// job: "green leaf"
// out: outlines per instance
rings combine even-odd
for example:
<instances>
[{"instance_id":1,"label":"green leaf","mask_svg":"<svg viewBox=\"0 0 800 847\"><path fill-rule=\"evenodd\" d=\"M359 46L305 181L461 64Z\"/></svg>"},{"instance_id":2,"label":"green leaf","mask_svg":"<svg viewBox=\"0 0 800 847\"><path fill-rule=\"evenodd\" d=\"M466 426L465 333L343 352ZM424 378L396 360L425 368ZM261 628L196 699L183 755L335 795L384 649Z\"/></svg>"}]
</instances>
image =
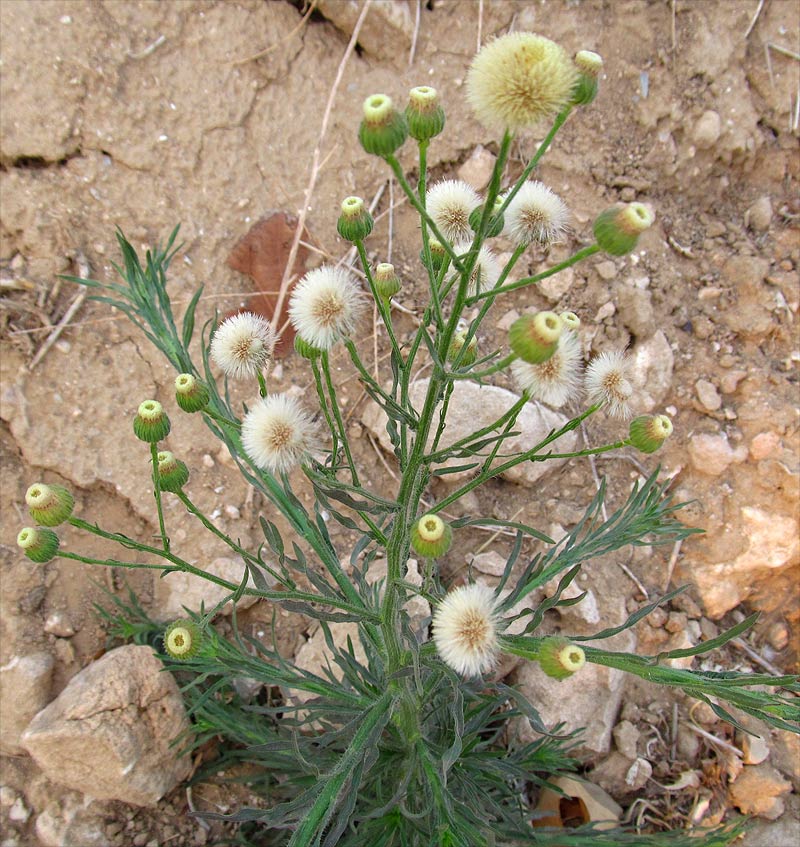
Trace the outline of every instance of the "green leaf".
<instances>
[{"instance_id":1,"label":"green leaf","mask_svg":"<svg viewBox=\"0 0 800 847\"><path fill-rule=\"evenodd\" d=\"M193 336L195 321L195 311L203 291L203 284L197 290L191 299L183 318L182 336L183 346L188 348Z\"/></svg>"}]
</instances>

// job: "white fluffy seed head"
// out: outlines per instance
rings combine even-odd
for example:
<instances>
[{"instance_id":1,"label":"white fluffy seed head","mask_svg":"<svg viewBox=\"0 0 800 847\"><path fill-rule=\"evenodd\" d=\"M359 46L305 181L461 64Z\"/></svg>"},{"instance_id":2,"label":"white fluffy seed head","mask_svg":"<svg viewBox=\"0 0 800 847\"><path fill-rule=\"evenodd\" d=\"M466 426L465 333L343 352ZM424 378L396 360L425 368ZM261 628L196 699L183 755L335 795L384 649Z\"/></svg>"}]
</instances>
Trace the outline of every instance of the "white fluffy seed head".
<instances>
[{"instance_id":1,"label":"white fluffy seed head","mask_svg":"<svg viewBox=\"0 0 800 847\"><path fill-rule=\"evenodd\" d=\"M436 609L433 619L433 638L440 656L445 663L459 673L470 676L476 676L489 671L495 666L498 653L496 598L492 589L477 583L457 588L448 593Z\"/></svg>"},{"instance_id":2,"label":"white fluffy seed head","mask_svg":"<svg viewBox=\"0 0 800 847\"><path fill-rule=\"evenodd\" d=\"M600 353L587 367L585 378L585 389L590 403L603 403L606 411L611 417L626 419L630 417L632 413L628 403L633 393L633 387L631 383L631 361L622 351Z\"/></svg>"},{"instance_id":3,"label":"white fluffy seed head","mask_svg":"<svg viewBox=\"0 0 800 847\"><path fill-rule=\"evenodd\" d=\"M565 231L569 217L568 209L561 199L550 189L539 181L527 181L520 189L509 204L505 213L505 234L518 245L536 242L545 245L558 241Z\"/></svg>"},{"instance_id":4,"label":"white fluffy seed head","mask_svg":"<svg viewBox=\"0 0 800 847\"><path fill-rule=\"evenodd\" d=\"M224 320L217 328L211 340L210 349L211 358L228 377L241 378L251 377L262 371L271 363L276 340L275 334L270 323L261 316L247 312L243 312L232 316Z\"/></svg>"},{"instance_id":5,"label":"white fluffy seed head","mask_svg":"<svg viewBox=\"0 0 800 847\"><path fill-rule=\"evenodd\" d=\"M581 376L582 352L577 334L571 331L564 331L559 337L557 349L550 358L540 364L532 364L518 359L513 362L511 366L513 376L520 389L529 393L532 398L558 408L570 401L577 400L581 393Z\"/></svg>"},{"instance_id":6,"label":"white fluffy seed head","mask_svg":"<svg viewBox=\"0 0 800 847\"><path fill-rule=\"evenodd\" d=\"M443 180L431 186L426 195L426 209L441 232L451 244L470 238L472 232L469 222L469 215L482 202L477 192L466 183L459 180Z\"/></svg>"},{"instance_id":7,"label":"white fluffy seed head","mask_svg":"<svg viewBox=\"0 0 800 847\"><path fill-rule=\"evenodd\" d=\"M307 273L294 288L289 305L289 315L293 326L300 337L318 350L330 350L336 342L353 331L365 306L363 295L354 279L344 270L331 266L322 266Z\"/></svg>"},{"instance_id":8,"label":"white fluffy seed head","mask_svg":"<svg viewBox=\"0 0 800 847\"><path fill-rule=\"evenodd\" d=\"M262 399L247 412L242 423L242 441L245 451L257 467L272 473L285 473L299 463L312 447L316 434L315 427L309 415L302 409L297 400L283 393Z\"/></svg>"},{"instance_id":9,"label":"white fluffy seed head","mask_svg":"<svg viewBox=\"0 0 800 847\"><path fill-rule=\"evenodd\" d=\"M494 252L484 244L480 249L470 278L469 293L473 294L492 289L499 278L502 268L500 262ZM471 248L471 242L465 241L454 246L454 251L457 256L465 256Z\"/></svg>"}]
</instances>

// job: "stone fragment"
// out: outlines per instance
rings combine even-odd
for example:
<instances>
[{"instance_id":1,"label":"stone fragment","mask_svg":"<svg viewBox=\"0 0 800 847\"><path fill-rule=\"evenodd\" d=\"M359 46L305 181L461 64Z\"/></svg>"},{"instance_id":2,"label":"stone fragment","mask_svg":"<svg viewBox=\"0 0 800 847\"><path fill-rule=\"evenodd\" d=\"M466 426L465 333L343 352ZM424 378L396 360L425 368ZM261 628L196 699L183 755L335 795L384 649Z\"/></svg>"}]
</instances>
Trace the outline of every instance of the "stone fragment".
<instances>
[{"instance_id":1,"label":"stone fragment","mask_svg":"<svg viewBox=\"0 0 800 847\"><path fill-rule=\"evenodd\" d=\"M515 393L496 386L480 385L467 380L458 380L450 400L444 433L440 441L440 450L469 436L474 432L497 421L520 398ZM551 431L566 425L568 418L535 402L527 402L521 412L513 429L521 434L504 440L502 452L507 454L521 452L533 448L549 435ZM502 477L510 481L526 485L532 484L551 471L561 466L565 460L555 459L546 461L526 462L504 471ZM369 404L361 420L377 437L387 452L392 452L391 442L386 431L386 415L376 404ZM542 452L568 452L574 450L577 438L574 432L568 432L542 450ZM413 382L409 388L409 398L415 408L421 408L427 391L429 379ZM474 468L444 475L442 479L447 482L459 482L474 475ZM454 467L473 463L479 460L456 456L444 461L440 467ZM494 464L500 464L502 460L496 460Z\"/></svg>"},{"instance_id":2,"label":"stone fragment","mask_svg":"<svg viewBox=\"0 0 800 847\"><path fill-rule=\"evenodd\" d=\"M766 431L757 434L752 440L750 446L750 455L753 460L758 461L765 459L777 454L781 447L781 437L777 432Z\"/></svg>"},{"instance_id":3,"label":"stone fragment","mask_svg":"<svg viewBox=\"0 0 800 847\"><path fill-rule=\"evenodd\" d=\"M50 614L45 621L44 628L47 633L63 638L72 637L75 633L75 629L68 615L62 611L55 611Z\"/></svg>"},{"instance_id":4,"label":"stone fragment","mask_svg":"<svg viewBox=\"0 0 800 847\"><path fill-rule=\"evenodd\" d=\"M692 135L694 142L699 149L708 149L714 146L719 139L721 131L721 120L720 116L717 112L710 110L706 110L698 120L693 129Z\"/></svg>"},{"instance_id":5,"label":"stone fragment","mask_svg":"<svg viewBox=\"0 0 800 847\"><path fill-rule=\"evenodd\" d=\"M784 811L784 801L780 798L791 790L792 786L771 765L761 764L760 765L746 766L733 784L729 788L730 797L733 804L744 814L752 814L772 820L778 818Z\"/></svg>"},{"instance_id":6,"label":"stone fragment","mask_svg":"<svg viewBox=\"0 0 800 847\"><path fill-rule=\"evenodd\" d=\"M559 793L548 787L542 790L537 807L533 826L564 827L564 822L559 812L564 796L578 799L581 812L585 818L581 823L594 823L596 830L614 829L622 814L622 809L611 796L596 784L570 777L559 777L548 782L561 791Z\"/></svg>"},{"instance_id":7,"label":"stone fragment","mask_svg":"<svg viewBox=\"0 0 800 847\"><path fill-rule=\"evenodd\" d=\"M78 795L69 791L64 796L51 800L36 817L35 830L40 847L107 847L111 847L112 842L107 836L104 824L104 804L93 801L88 803Z\"/></svg>"},{"instance_id":8,"label":"stone fragment","mask_svg":"<svg viewBox=\"0 0 800 847\"><path fill-rule=\"evenodd\" d=\"M181 572L173 572L155 582L153 603L155 618L168 620L186 616L185 608L194 611L199 611L203 603L207 611L212 608L225 597L230 595L230 590L197 576ZM212 560L207 566L201 562L197 566L216 576L224 579L237 586L241 583L245 570L244 562L239 556L231 558L221 557ZM238 602L238 609L245 609L257 602L258 598L250 595L243 595ZM232 611L232 603L227 603L220 612L229 615ZM264 577L270 585L274 583L273 578L264 571ZM248 585L253 587L252 578Z\"/></svg>"},{"instance_id":9,"label":"stone fragment","mask_svg":"<svg viewBox=\"0 0 800 847\"><path fill-rule=\"evenodd\" d=\"M764 232L768 230L772 220L773 210L770 198L767 196L762 196L747 210L745 218L747 226L756 231L760 232Z\"/></svg>"},{"instance_id":10,"label":"stone fragment","mask_svg":"<svg viewBox=\"0 0 800 847\"><path fill-rule=\"evenodd\" d=\"M570 290L574 282L575 276L573 268L567 268L543 280L537 285L537 289L546 299L552 303L556 303L564 297Z\"/></svg>"},{"instance_id":11,"label":"stone fragment","mask_svg":"<svg viewBox=\"0 0 800 847\"><path fill-rule=\"evenodd\" d=\"M469 554L466 558L468 563L476 570L482 573L499 577L504 573L507 561L504 557L494 551L487 551L476 555Z\"/></svg>"},{"instance_id":12,"label":"stone fragment","mask_svg":"<svg viewBox=\"0 0 800 847\"><path fill-rule=\"evenodd\" d=\"M175 679L163 670L163 665L149 646L127 645L111 651L76 675L55 701L37 714L22 736L22 744L49 779L99 799L116 799L138 806L152 805L192 772L190 757L178 755L171 742L190 727Z\"/></svg>"},{"instance_id":13,"label":"stone fragment","mask_svg":"<svg viewBox=\"0 0 800 847\"><path fill-rule=\"evenodd\" d=\"M639 731L633 723L627 720L621 720L614 728L613 735L618 751L624 755L629 759L634 760L637 758L637 746L640 735Z\"/></svg>"},{"instance_id":14,"label":"stone fragment","mask_svg":"<svg viewBox=\"0 0 800 847\"><path fill-rule=\"evenodd\" d=\"M710 411L715 411L722 407L722 401L716 386L708 380L704 379L699 379L695 384L695 389L699 400L703 407Z\"/></svg>"},{"instance_id":15,"label":"stone fragment","mask_svg":"<svg viewBox=\"0 0 800 847\"><path fill-rule=\"evenodd\" d=\"M373 5L363 23L358 35L358 44L367 53L385 60L396 57L400 63L405 64L414 29L414 19L408 3L397 0L384 0ZM357 3L341 2L341 0L318 0L316 9L338 29L350 36L359 17L360 8ZM399 108L403 108L405 104L398 103Z\"/></svg>"},{"instance_id":16,"label":"stone fragment","mask_svg":"<svg viewBox=\"0 0 800 847\"><path fill-rule=\"evenodd\" d=\"M723 374L720 381L720 389L723 394L731 394L735 392L739 384L747 375L746 371L736 369Z\"/></svg>"},{"instance_id":17,"label":"stone fragment","mask_svg":"<svg viewBox=\"0 0 800 847\"><path fill-rule=\"evenodd\" d=\"M743 461L747 454L740 448L732 449L725 433L697 433L691 437L688 447L691 462L696 469L711 476L717 476L725 472L731 463Z\"/></svg>"},{"instance_id":18,"label":"stone fragment","mask_svg":"<svg viewBox=\"0 0 800 847\"><path fill-rule=\"evenodd\" d=\"M656 328L655 315L651 300L650 291L625 284L616 287L615 299L618 313L622 322L630 331L633 335L644 340L652 336Z\"/></svg>"},{"instance_id":19,"label":"stone fragment","mask_svg":"<svg viewBox=\"0 0 800 847\"><path fill-rule=\"evenodd\" d=\"M653 412L666 398L671 388L674 363L674 357L670 344L662 330L658 330L645 340L637 342L633 349L633 381L636 391L634 407L638 413Z\"/></svg>"},{"instance_id":20,"label":"stone fragment","mask_svg":"<svg viewBox=\"0 0 800 847\"><path fill-rule=\"evenodd\" d=\"M595 267L598 274L603 280L609 281L613 279L617 276L617 268L615 263L610 260L606 260L598 263Z\"/></svg>"},{"instance_id":21,"label":"stone fragment","mask_svg":"<svg viewBox=\"0 0 800 847\"><path fill-rule=\"evenodd\" d=\"M755 765L760 764L768 759L770 752L768 742L768 730L764 727L753 728L755 732L761 732L755 736L748 733L741 733L740 746L743 752L743 763L747 765Z\"/></svg>"},{"instance_id":22,"label":"stone fragment","mask_svg":"<svg viewBox=\"0 0 800 847\"><path fill-rule=\"evenodd\" d=\"M459 179L464 181L478 191L484 189L488 184L492 174L496 160L496 156L480 144L475 147L470 157L458 168L457 174Z\"/></svg>"},{"instance_id":23,"label":"stone fragment","mask_svg":"<svg viewBox=\"0 0 800 847\"><path fill-rule=\"evenodd\" d=\"M20 742L20 737L31 720L49 701L54 660L49 652L37 652L22 656L15 656L7 663L0 668L0 752L7 755L19 755L25 751Z\"/></svg>"},{"instance_id":24,"label":"stone fragment","mask_svg":"<svg viewBox=\"0 0 800 847\"><path fill-rule=\"evenodd\" d=\"M643 789L652 775L653 769L651 763L646 759L642 757L637 757L628 770L625 777L625 782L631 792L637 792Z\"/></svg>"}]
</instances>

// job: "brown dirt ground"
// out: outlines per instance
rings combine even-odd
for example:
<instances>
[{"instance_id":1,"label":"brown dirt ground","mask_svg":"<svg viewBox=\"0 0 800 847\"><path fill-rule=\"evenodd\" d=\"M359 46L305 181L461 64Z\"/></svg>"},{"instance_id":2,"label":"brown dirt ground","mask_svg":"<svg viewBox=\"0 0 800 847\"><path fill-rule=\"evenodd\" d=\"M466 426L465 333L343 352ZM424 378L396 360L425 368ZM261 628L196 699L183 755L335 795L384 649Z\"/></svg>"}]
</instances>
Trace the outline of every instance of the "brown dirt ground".
<instances>
[{"instance_id":1,"label":"brown dirt ground","mask_svg":"<svg viewBox=\"0 0 800 847\"><path fill-rule=\"evenodd\" d=\"M478 39L513 28L539 31L573 51L587 47L602 54L606 68L597 102L570 118L538 174L569 203L575 220L571 239L548 257L559 260L587 241L594 214L617 199L652 203L658 218L637 256L598 270L596 261L576 267L571 287L560 297L516 292L495 313L554 305L582 315L591 352L637 344L662 330L674 355L674 366L660 390L659 408L670 407L677 433L659 458L682 498L696 500L686 519L708 533L677 551L646 550L623 562L650 595L677 581L695 580L699 605L673 608L706 627L730 623L739 610L765 612L748 641L754 652L784 670L795 666L798 633L797 554L792 541L747 522L753 509L796 532L798 478L797 389L798 337L798 69L797 53L800 24L793 0L768 1L748 34L757 0L550 0L540 3L437 0L423 4L414 60L409 68L410 34L375 23L346 67L306 222L318 255L339 258L347 248L334 234L338 203L348 193L373 198L388 176L354 141L360 103L381 89L401 99L410 85L435 84L448 111L448 130L431 148L432 177L452 176L479 144L496 150L495 140L470 114L463 99L463 77ZM0 6L2 49L0 281L0 359L3 538L0 665L16 653L44 647L56 656L53 696L105 646L106 637L91 605L104 597L91 578L120 591L117 577L64 561L34 569L14 546L25 488L36 479L63 482L75 490L81 516L141 538L154 531L147 466L125 424L142 398L170 399L170 369L126 320L101 304L84 302L54 346L32 366L36 353L75 299L76 289L56 278L87 263L94 278L112 279L117 225L138 249L162 240L178 221L184 246L171 271L172 297L185 303L200 282L206 286L201 318L240 307L252 292L252 282L225 264L231 249L256 221L275 208L297 214L303 197L324 104L348 37L317 12L301 27L301 10L289 2L80 2L8 0ZM199 504L245 543L257 542L259 506L201 423L183 419L171 442L193 470L192 492ZM589 465L575 464L530 492L500 481L486 486L468 509L542 526L573 523L595 488ZM104 804L108 843L202 844L206 834L185 818L187 795L178 789L154 811ZM368 245L378 261L391 257L405 282L396 318L399 335L412 331L422 298L413 214L403 203L382 217ZM3 783L22 793L32 816L24 823L3 817L8 846L37 843L33 824L49 804L70 799L23 758L4 760ZM396 480L358 421L366 399L342 357L342 402L367 482L392 490ZM687 768L697 768L714 799L709 816L726 810L725 773L712 744L654 774L663 785ZM688 457L694 437L725 432L737 458L718 476L702 473ZM613 506L655 461L598 461ZM667 803L657 785L646 790L654 818L681 826L698 795L689 789ZM689 704L631 687L627 717L646 726L637 709L686 716ZM645 599L640 586L617 566L593 590L625 598L630 610ZM170 515L183 555L198 559L210 552L177 511ZM447 561L453 578L465 570L464 555L489 537L463 534ZM279 385L310 388L304 364L290 357L282 362ZM77 630L70 639L48 635L42 625L55 610L65 612ZM303 624L288 616L280 640L291 654L303 638ZM707 144L697 124L708 110L721 116L719 138ZM588 426L589 443L619 437L617 425L599 419ZM670 634L649 626L638 633L642 649L660 649ZM761 669L733 647L718 660L725 667ZM726 585L719 564L749 561L746 576ZM511 173L533 151L537 137L524 134L517 143ZM721 394L718 409L702 403L697 380L710 381ZM67 532L65 545L98 556L110 551ZM481 341L487 351L502 345L502 332L488 329ZM635 306L623 304L627 283L646 291ZM151 583L141 576L133 581L146 606L152 599ZM249 626L270 620L270 611L255 607L245 617ZM763 226L753 205L769 197L772 214ZM372 367L374 325L359 340ZM384 340L377 335L377 369L385 379ZM195 803L220 801L210 785ZM382 194L379 212L400 194ZM633 817L644 812L619 795Z\"/></svg>"}]
</instances>

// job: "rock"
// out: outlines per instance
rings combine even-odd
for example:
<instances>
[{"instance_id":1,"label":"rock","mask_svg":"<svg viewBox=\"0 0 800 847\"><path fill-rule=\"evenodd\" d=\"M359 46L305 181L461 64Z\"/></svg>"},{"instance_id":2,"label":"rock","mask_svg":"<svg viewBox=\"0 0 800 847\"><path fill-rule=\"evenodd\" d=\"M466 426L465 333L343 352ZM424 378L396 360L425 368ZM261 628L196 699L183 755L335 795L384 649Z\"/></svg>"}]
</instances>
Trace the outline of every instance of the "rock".
<instances>
[{"instance_id":1,"label":"rock","mask_svg":"<svg viewBox=\"0 0 800 847\"><path fill-rule=\"evenodd\" d=\"M25 804L22 798L17 798L13 804L9 807L8 814L9 820L19 823L26 823L29 818L31 813Z\"/></svg>"},{"instance_id":2,"label":"rock","mask_svg":"<svg viewBox=\"0 0 800 847\"><path fill-rule=\"evenodd\" d=\"M787 810L779 820L769 821L752 820L748 822L748 827L737 843L738 847L789 847L800 843L800 799L795 795L789 795L785 802Z\"/></svg>"},{"instance_id":3,"label":"rock","mask_svg":"<svg viewBox=\"0 0 800 847\"><path fill-rule=\"evenodd\" d=\"M771 201L768 196L763 196L756 201L747 211L745 215L745 222L750 228L759 232L764 232L769 229L772 219L773 211Z\"/></svg>"},{"instance_id":4,"label":"rock","mask_svg":"<svg viewBox=\"0 0 800 847\"><path fill-rule=\"evenodd\" d=\"M760 732L758 735L752 735L748 733L741 733L740 746L743 752L743 763L747 765L755 765L763 763L769 757L770 751L768 743L768 730L764 727L759 727L753 731Z\"/></svg>"},{"instance_id":5,"label":"rock","mask_svg":"<svg viewBox=\"0 0 800 847\"><path fill-rule=\"evenodd\" d=\"M583 599L575 605L569 606L558 606L554 609L561 617L563 625L575 634L587 634L596 630L596 625L601 621L601 615L596 596L593 590L578 583L577 580L573 580L564 590L561 595L561 599L572 599L584 594ZM560 575L544 585L545 596L549 597L555 594L560 580Z\"/></svg>"},{"instance_id":6,"label":"rock","mask_svg":"<svg viewBox=\"0 0 800 847\"><path fill-rule=\"evenodd\" d=\"M552 303L556 303L569 292L574 282L575 276L573 268L567 268L543 280L538 284L537 289L546 299Z\"/></svg>"},{"instance_id":7,"label":"rock","mask_svg":"<svg viewBox=\"0 0 800 847\"><path fill-rule=\"evenodd\" d=\"M668 340L662 330L657 330L649 339L635 343L633 350L633 383L636 390L634 407L638 413L651 412L665 400L671 388L674 362L674 356Z\"/></svg>"},{"instance_id":8,"label":"rock","mask_svg":"<svg viewBox=\"0 0 800 847\"><path fill-rule=\"evenodd\" d=\"M707 379L699 379L695 384L695 389L700 402L704 408L710 411L715 411L721 408L722 402L718 391L715 385Z\"/></svg>"},{"instance_id":9,"label":"rock","mask_svg":"<svg viewBox=\"0 0 800 847\"><path fill-rule=\"evenodd\" d=\"M773 767L765 764L746 766L729 789L731 801L743 814L752 814L772 820L777 818L784 812L784 803L781 797L793 788Z\"/></svg>"},{"instance_id":10,"label":"rock","mask_svg":"<svg viewBox=\"0 0 800 847\"><path fill-rule=\"evenodd\" d=\"M706 110L698 120L693 129L692 134L694 142L699 149L708 149L714 146L719 139L721 132L721 120L720 116L717 112L710 110Z\"/></svg>"},{"instance_id":11,"label":"rock","mask_svg":"<svg viewBox=\"0 0 800 847\"><path fill-rule=\"evenodd\" d=\"M767 633L767 639L770 646L777 651L781 651L788 647L790 635L789 629L784 621L776 621L769 626Z\"/></svg>"},{"instance_id":12,"label":"rock","mask_svg":"<svg viewBox=\"0 0 800 847\"><path fill-rule=\"evenodd\" d=\"M781 449L781 436L775 432L766 431L758 434L753 438L750 444L750 456L755 461L760 461L771 456L777 456Z\"/></svg>"},{"instance_id":13,"label":"rock","mask_svg":"<svg viewBox=\"0 0 800 847\"><path fill-rule=\"evenodd\" d=\"M746 371L737 369L723 374L720 381L720 389L723 394L733 394L737 389L739 384L747 375Z\"/></svg>"},{"instance_id":14,"label":"rock","mask_svg":"<svg viewBox=\"0 0 800 847\"><path fill-rule=\"evenodd\" d=\"M173 572L155 582L153 604L155 617L166 620L184 617L186 613L185 608L194 611L199 611L202 603L208 611L232 592L224 588L197 576L181 572ZM239 557L219 557L210 562L204 570L239 586L244 573L244 561ZM238 606L239 610L248 608L258 601L258 597L245 595L239 601ZM230 602L221 610L221 614L230 614L233 608ZM274 584L274 579L264 571L265 578L270 585ZM248 585L253 585L252 578Z\"/></svg>"},{"instance_id":15,"label":"rock","mask_svg":"<svg viewBox=\"0 0 800 847\"><path fill-rule=\"evenodd\" d=\"M741 255L732 257L724 264L721 274L736 291L736 305L721 312L721 317L731 330L749 338L760 339L770 332L773 326L774 294L767 290L764 280L769 271L769 261L758 257Z\"/></svg>"},{"instance_id":16,"label":"rock","mask_svg":"<svg viewBox=\"0 0 800 847\"><path fill-rule=\"evenodd\" d=\"M731 463L744 461L747 451L740 447L735 450L730 446L727 437L724 433L699 433L692 436L689 442L688 449L691 462L696 469L711 476L717 476L725 472Z\"/></svg>"},{"instance_id":17,"label":"rock","mask_svg":"<svg viewBox=\"0 0 800 847\"><path fill-rule=\"evenodd\" d=\"M189 756L179 756L176 749L170 746L176 737L190 728L177 685L149 646L127 645L111 651L73 677L57 699L36 715L22 736L22 744L49 779L99 799L116 799L138 806L152 805L192 772Z\"/></svg>"},{"instance_id":18,"label":"rock","mask_svg":"<svg viewBox=\"0 0 800 847\"><path fill-rule=\"evenodd\" d=\"M32 719L49 701L54 660L49 652L37 652L22 656L15 656L7 663L0 668L0 752L7 755L19 755L25 751L20 742L21 735Z\"/></svg>"},{"instance_id":19,"label":"rock","mask_svg":"<svg viewBox=\"0 0 800 847\"><path fill-rule=\"evenodd\" d=\"M482 386L467 380L458 380L450 401L445 430L440 442L440 448L446 447L499 419L519 398L515 393L495 386ZM514 429L522 434L504 440L502 453L515 453L531 449L541 442L553 430L561 427L569 420L563 415L534 402L528 402L517 419ZM510 481L527 485L533 484L543 476L563 464L565 460L555 459L542 462L526 462L503 472L502 477ZM361 420L378 438L385 451L392 452L391 443L385 429L386 415L374 404L369 404ZM416 409L422 407L429 381L424 379L412 383L409 388L409 399ZM542 451L567 452L574 450L577 439L575 432L568 432ZM456 483L474 475L474 468L442 476L443 481ZM464 457L451 457L439 467L452 467L471 463ZM500 464L502 460L496 460L495 465Z\"/></svg>"},{"instance_id":20,"label":"rock","mask_svg":"<svg viewBox=\"0 0 800 847\"><path fill-rule=\"evenodd\" d=\"M655 315L651 300L651 295L649 291L626 284L617 285L615 299L618 313L622 322L636 338L646 339L653 335L656 328Z\"/></svg>"},{"instance_id":21,"label":"rock","mask_svg":"<svg viewBox=\"0 0 800 847\"><path fill-rule=\"evenodd\" d=\"M792 781L796 792L800 792L800 737L795 733L783 730L777 730L772 735L771 761L780 771Z\"/></svg>"},{"instance_id":22,"label":"rock","mask_svg":"<svg viewBox=\"0 0 800 847\"><path fill-rule=\"evenodd\" d=\"M637 758L637 746L640 735L639 731L634 724L627 720L622 720L614 728L613 735L618 751L629 759L634 760Z\"/></svg>"},{"instance_id":23,"label":"rock","mask_svg":"<svg viewBox=\"0 0 800 847\"><path fill-rule=\"evenodd\" d=\"M617 276L617 268L615 263L610 260L606 260L598 263L595 267L598 274L603 280L609 281L613 279Z\"/></svg>"},{"instance_id":24,"label":"rock","mask_svg":"<svg viewBox=\"0 0 800 847\"><path fill-rule=\"evenodd\" d=\"M55 611L50 614L46 620L44 626L45 632L63 638L72 637L75 633L75 629L70 619L66 613L62 611Z\"/></svg>"},{"instance_id":25,"label":"rock","mask_svg":"<svg viewBox=\"0 0 800 847\"><path fill-rule=\"evenodd\" d=\"M564 823L560 813L560 807L565 796L578 799L580 811L584 818L581 823L594 823L597 830L613 829L618 825L623 810L609 794L593 783L569 777L560 777L547 781L564 793L559 793L548 787L543 789L535 811L534 826L563 827Z\"/></svg>"},{"instance_id":26,"label":"rock","mask_svg":"<svg viewBox=\"0 0 800 847\"><path fill-rule=\"evenodd\" d=\"M652 766L648 760L642 757L637 757L628 770L625 777L625 782L631 792L637 792L642 790L652 775L653 771Z\"/></svg>"},{"instance_id":27,"label":"rock","mask_svg":"<svg viewBox=\"0 0 800 847\"><path fill-rule=\"evenodd\" d=\"M498 577L503 576L507 562L506 558L494 551L488 551L475 555L469 554L466 558L468 563L476 570L482 573Z\"/></svg>"},{"instance_id":28,"label":"rock","mask_svg":"<svg viewBox=\"0 0 800 847\"><path fill-rule=\"evenodd\" d=\"M384 60L397 56L397 62L405 66L414 28L414 20L408 3L397 0L384 0L373 5L359 32L358 43L366 53ZM358 19L361 9L359 4L337 0L318 0L317 11L330 21L335 27L350 36Z\"/></svg>"},{"instance_id":29,"label":"rock","mask_svg":"<svg viewBox=\"0 0 800 847\"><path fill-rule=\"evenodd\" d=\"M484 189L489 183L496 161L496 156L479 144L475 148L470 156L458 169L457 174L459 179L464 181L478 191Z\"/></svg>"},{"instance_id":30,"label":"rock","mask_svg":"<svg viewBox=\"0 0 800 847\"><path fill-rule=\"evenodd\" d=\"M71 792L66 795L48 803L42 812L37 815L34 829L41 847L110 847L111 843L105 832L102 804L95 802L87 803Z\"/></svg>"}]
</instances>

